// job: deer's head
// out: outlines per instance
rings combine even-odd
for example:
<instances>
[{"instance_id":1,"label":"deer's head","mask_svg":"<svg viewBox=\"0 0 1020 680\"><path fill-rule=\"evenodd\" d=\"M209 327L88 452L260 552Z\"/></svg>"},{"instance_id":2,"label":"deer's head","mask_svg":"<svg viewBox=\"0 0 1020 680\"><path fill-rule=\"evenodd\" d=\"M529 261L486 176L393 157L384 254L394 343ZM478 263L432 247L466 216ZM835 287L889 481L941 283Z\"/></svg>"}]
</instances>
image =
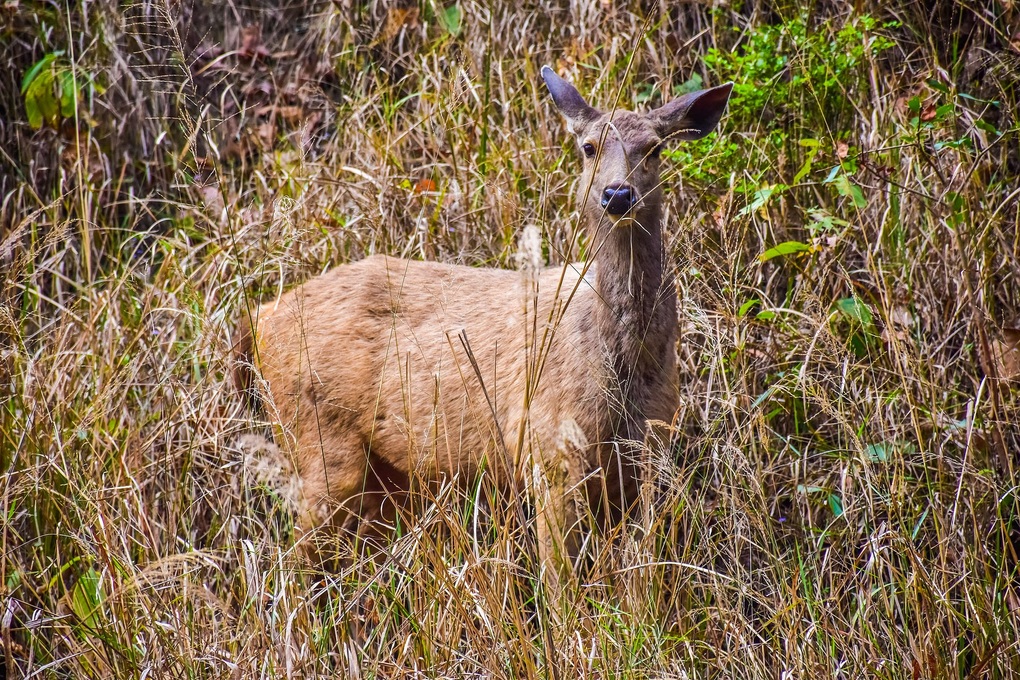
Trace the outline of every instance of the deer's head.
<instances>
[{"instance_id":1,"label":"deer's head","mask_svg":"<svg viewBox=\"0 0 1020 680\"><path fill-rule=\"evenodd\" d=\"M643 209L658 205L661 198L660 155L665 145L675 140L696 140L710 133L720 120L730 94L732 83L684 95L646 114L620 110L603 112L589 105L572 85L560 77L549 66L543 66L542 75L557 107L566 118L584 159L584 170L579 186L579 207L588 214L605 216L618 225L632 222Z\"/></svg>"}]
</instances>

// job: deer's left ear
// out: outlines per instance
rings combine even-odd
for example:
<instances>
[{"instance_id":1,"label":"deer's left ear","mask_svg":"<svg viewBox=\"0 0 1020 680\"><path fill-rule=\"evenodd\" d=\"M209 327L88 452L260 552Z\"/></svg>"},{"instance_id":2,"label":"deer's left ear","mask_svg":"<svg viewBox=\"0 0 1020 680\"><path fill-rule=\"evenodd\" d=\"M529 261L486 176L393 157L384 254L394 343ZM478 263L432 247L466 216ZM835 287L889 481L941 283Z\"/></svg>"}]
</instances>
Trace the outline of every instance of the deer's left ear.
<instances>
[{"instance_id":1,"label":"deer's left ear","mask_svg":"<svg viewBox=\"0 0 1020 680\"><path fill-rule=\"evenodd\" d=\"M658 134L664 139L697 140L709 134L717 125L724 111L732 89L733 83L727 83L721 86L684 95L647 114L655 126Z\"/></svg>"},{"instance_id":2,"label":"deer's left ear","mask_svg":"<svg viewBox=\"0 0 1020 680\"><path fill-rule=\"evenodd\" d=\"M566 118L571 132L577 132L587 124L600 116L599 111L589 105L571 84L559 76L548 66L542 66L541 74L557 107Z\"/></svg>"}]
</instances>

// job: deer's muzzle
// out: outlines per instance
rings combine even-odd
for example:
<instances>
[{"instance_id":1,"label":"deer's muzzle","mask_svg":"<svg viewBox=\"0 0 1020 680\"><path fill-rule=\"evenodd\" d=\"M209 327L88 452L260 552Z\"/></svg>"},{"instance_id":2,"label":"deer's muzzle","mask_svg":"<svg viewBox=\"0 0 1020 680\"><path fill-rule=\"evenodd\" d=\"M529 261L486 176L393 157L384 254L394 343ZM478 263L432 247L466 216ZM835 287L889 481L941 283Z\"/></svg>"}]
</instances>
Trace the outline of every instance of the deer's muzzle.
<instances>
[{"instance_id":1,"label":"deer's muzzle","mask_svg":"<svg viewBox=\"0 0 1020 680\"><path fill-rule=\"evenodd\" d=\"M637 193L631 186L620 183L615 183L607 185L604 189L601 201L601 206L611 215L615 217L623 216L631 210L637 201Z\"/></svg>"}]
</instances>

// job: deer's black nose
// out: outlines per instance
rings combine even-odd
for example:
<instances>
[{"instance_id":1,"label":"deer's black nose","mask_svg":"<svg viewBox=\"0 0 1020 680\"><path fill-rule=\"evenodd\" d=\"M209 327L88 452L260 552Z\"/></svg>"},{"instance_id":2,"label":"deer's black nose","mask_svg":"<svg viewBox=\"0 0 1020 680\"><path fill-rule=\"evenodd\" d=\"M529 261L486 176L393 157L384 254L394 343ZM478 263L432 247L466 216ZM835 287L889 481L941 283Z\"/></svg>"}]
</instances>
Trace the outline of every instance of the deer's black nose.
<instances>
[{"instance_id":1,"label":"deer's black nose","mask_svg":"<svg viewBox=\"0 0 1020 680\"><path fill-rule=\"evenodd\" d=\"M601 205L610 215L617 216L621 216L629 212L636 202L637 198L636 193L629 185L618 183L613 183L604 188L601 201Z\"/></svg>"}]
</instances>

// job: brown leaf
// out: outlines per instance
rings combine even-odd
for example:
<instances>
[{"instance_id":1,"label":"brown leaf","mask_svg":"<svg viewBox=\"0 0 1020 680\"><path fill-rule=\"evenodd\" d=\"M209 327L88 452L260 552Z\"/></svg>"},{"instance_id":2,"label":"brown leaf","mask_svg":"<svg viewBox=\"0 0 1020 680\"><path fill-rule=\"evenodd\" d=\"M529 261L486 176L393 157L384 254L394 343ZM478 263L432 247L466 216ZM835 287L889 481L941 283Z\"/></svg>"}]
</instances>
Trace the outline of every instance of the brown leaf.
<instances>
[{"instance_id":1,"label":"brown leaf","mask_svg":"<svg viewBox=\"0 0 1020 680\"><path fill-rule=\"evenodd\" d=\"M82 170L90 177L98 177L104 170L103 160L98 149L90 144L90 136L74 134L68 131L64 137L71 137L61 151L61 161L64 168L68 170ZM72 125L71 130L75 130Z\"/></svg>"},{"instance_id":2,"label":"brown leaf","mask_svg":"<svg viewBox=\"0 0 1020 680\"><path fill-rule=\"evenodd\" d=\"M305 108L296 105L289 106L265 105L255 110L256 117L264 117L268 116L271 119L278 117L288 124L293 125L301 122L305 117Z\"/></svg>"},{"instance_id":3,"label":"brown leaf","mask_svg":"<svg viewBox=\"0 0 1020 680\"><path fill-rule=\"evenodd\" d=\"M250 152L249 144L246 138L239 139L235 138L229 140L222 148L221 153L224 158L235 160L240 160L248 156Z\"/></svg>"},{"instance_id":4,"label":"brown leaf","mask_svg":"<svg viewBox=\"0 0 1020 680\"><path fill-rule=\"evenodd\" d=\"M272 149L274 145L276 137L276 125L271 122L266 122L259 125L256 129L256 133L259 140L264 149Z\"/></svg>"},{"instance_id":5,"label":"brown leaf","mask_svg":"<svg viewBox=\"0 0 1020 680\"><path fill-rule=\"evenodd\" d=\"M305 114L303 107L299 106L281 106L277 108L277 114L287 123L292 125L300 122L304 118Z\"/></svg>"},{"instance_id":6,"label":"brown leaf","mask_svg":"<svg viewBox=\"0 0 1020 680\"><path fill-rule=\"evenodd\" d=\"M1020 328L1002 328L1002 339L995 339L991 341L991 349L992 359L996 373L999 379L1009 381L1020 379Z\"/></svg>"},{"instance_id":7,"label":"brown leaf","mask_svg":"<svg viewBox=\"0 0 1020 680\"><path fill-rule=\"evenodd\" d=\"M275 90L273 83L265 79L254 79L247 82L242 89L242 93L247 97L258 94L267 97L272 95Z\"/></svg>"},{"instance_id":8,"label":"brown leaf","mask_svg":"<svg viewBox=\"0 0 1020 680\"><path fill-rule=\"evenodd\" d=\"M1014 612L1020 612L1020 599L1012 588L1008 588L1006 592L1006 599L1008 603L1009 609Z\"/></svg>"},{"instance_id":9,"label":"brown leaf","mask_svg":"<svg viewBox=\"0 0 1020 680\"><path fill-rule=\"evenodd\" d=\"M414 186L413 192L416 194L422 194L428 192L436 192L438 189L436 182L429 178L423 178L418 180Z\"/></svg>"},{"instance_id":10,"label":"brown leaf","mask_svg":"<svg viewBox=\"0 0 1020 680\"><path fill-rule=\"evenodd\" d=\"M209 214L218 217L223 210L224 204L222 193L219 187L213 184L208 184L197 188L197 190L203 203Z\"/></svg>"},{"instance_id":11,"label":"brown leaf","mask_svg":"<svg viewBox=\"0 0 1020 680\"><path fill-rule=\"evenodd\" d=\"M936 118L936 107L934 102L928 102L922 107L920 114L920 121L924 122L928 122Z\"/></svg>"},{"instance_id":12,"label":"brown leaf","mask_svg":"<svg viewBox=\"0 0 1020 680\"><path fill-rule=\"evenodd\" d=\"M419 8L415 6L413 7L390 7L387 12L387 15L382 34L382 40L388 42L397 36L405 26L411 28L417 27L419 16Z\"/></svg>"},{"instance_id":13,"label":"brown leaf","mask_svg":"<svg viewBox=\"0 0 1020 680\"><path fill-rule=\"evenodd\" d=\"M269 51L261 42L262 31L261 26L256 24L252 24L242 28L241 33L241 45L238 53L243 57L251 59L263 59L271 55Z\"/></svg>"},{"instance_id":14,"label":"brown leaf","mask_svg":"<svg viewBox=\"0 0 1020 680\"><path fill-rule=\"evenodd\" d=\"M847 156L849 151L849 147L847 143L843 141L839 141L836 146L836 154L839 159L845 159Z\"/></svg>"}]
</instances>

